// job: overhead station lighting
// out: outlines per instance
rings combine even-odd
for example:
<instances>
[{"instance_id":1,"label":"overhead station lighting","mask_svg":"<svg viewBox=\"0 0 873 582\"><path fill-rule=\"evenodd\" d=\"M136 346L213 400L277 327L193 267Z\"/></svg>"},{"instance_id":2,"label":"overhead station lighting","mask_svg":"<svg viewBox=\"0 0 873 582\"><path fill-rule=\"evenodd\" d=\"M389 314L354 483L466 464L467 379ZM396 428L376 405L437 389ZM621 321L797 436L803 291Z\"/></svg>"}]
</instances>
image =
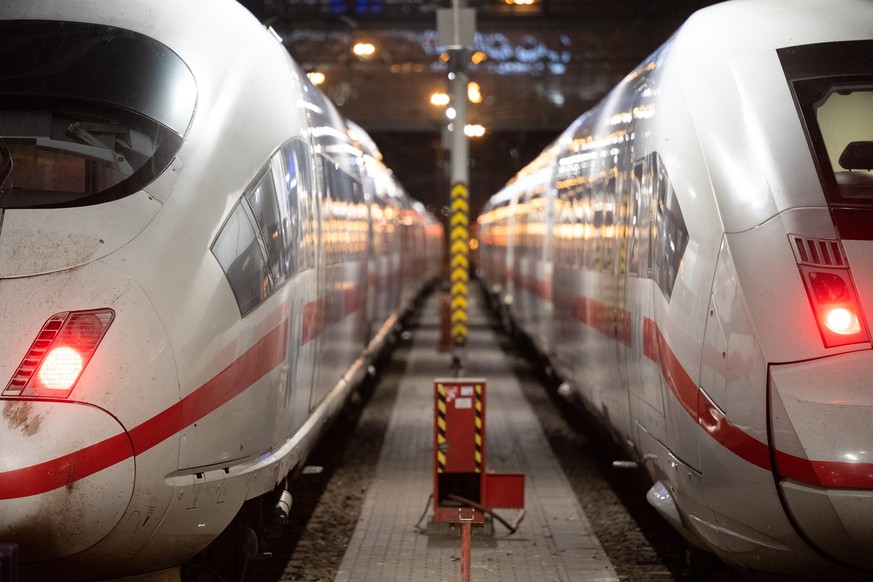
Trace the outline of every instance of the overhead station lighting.
<instances>
[{"instance_id":1,"label":"overhead station lighting","mask_svg":"<svg viewBox=\"0 0 873 582\"><path fill-rule=\"evenodd\" d=\"M472 82L468 84L468 100L473 103L481 103L483 100L480 87L478 83ZM450 102L450 97L448 94L441 92L433 92L430 97L430 103L435 106L447 106Z\"/></svg>"},{"instance_id":2,"label":"overhead station lighting","mask_svg":"<svg viewBox=\"0 0 873 582\"><path fill-rule=\"evenodd\" d=\"M486 129L484 126L476 124L468 124L464 126L464 135L469 138L475 138L482 137L486 134ZM448 132L454 132L455 128L454 123L448 123L447 128Z\"/></svg>"},{"instance_id":3,"label":"overhead station lighting","mask_svg":"<svg viewBox=\"0 0 873 582\"><path fill-rule=\"evenodd\" d=\"M354 54L360 58L367 58L372 56L375 54L376 48L374 44L369 42L357 42L352 49L353 54Z\"/></svg>"},{"instance_id":4,"label":"overhead station lighting","mask_svg":"<svg viewBox=\"0 0 873 582\"><path fill-rule=\"evenodd\" d=\"M450 98L448 94L440 92L436 92L431 95L430 100L431 104L437 106L445 106L449 104Z\"/></svg>"},{"instance_id":5,"label":"overhead station lighting","mask_svg":"<svg viewBox=\"0 0 873 582\"><path fill-rule=\"evenodd\" d=\"M475 124L469 124L465 125L464 132L467 137L480 137L484 136L485 132L485 127L481 125Z\"/></svg>"},{"instance_id":6,"label":"overhead station lighting","mask_svg":"<svg viewBox=\"0 0 873 582\"><path fill-rule=\"evenodd\" d=\"M481 89L479 84L475 82L469 82L467 88L468 98L470 102L478 104L482 102L483 98L481 93Z\"/></svg>"},{"instance_id":7,"label":"overhead station lighting","mask_svg":"<svg viewBox=\"0 0 873 582\"><path fill-rule=\"evenodd\" d=\"M322 84L325 82L326 78L325 74L321 72L317 71L312 71L307 73L307 76L312 83L317 86Z\"/></svg>"}]
</instances>

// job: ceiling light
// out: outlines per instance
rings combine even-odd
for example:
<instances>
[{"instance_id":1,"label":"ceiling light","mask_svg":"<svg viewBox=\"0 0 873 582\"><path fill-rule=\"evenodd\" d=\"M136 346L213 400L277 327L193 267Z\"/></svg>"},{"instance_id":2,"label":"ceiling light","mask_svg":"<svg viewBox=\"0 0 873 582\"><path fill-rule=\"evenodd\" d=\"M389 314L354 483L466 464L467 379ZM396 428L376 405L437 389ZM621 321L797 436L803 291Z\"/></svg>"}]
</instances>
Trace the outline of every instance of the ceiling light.
<instances>
[{"instance_id":1,"label":"ceiling light","mask_svg":"<svg viewBox=\"0 0 873 582\"><path fill-rule=\"evenodd\" d=\"M469 124L464 127L464 132L467 137L480 137L484 136L485 132L484 126L476 124Z\"/></svg>"},{"instance_id":2,"label":"ceiling light","mask_svg":"<svg viewBox=\"0 0 873 582\"><path fill-rule=\"evenodd\" d=\"M431 104L438 106L445 106L449 104L450 98L446 93L436 92L431 95L430 100Z\"/></svg>"},{"instance_id":3,"label":"ceiling light","mask_svg":"<svg viewBox=\"0 0 873 582\"><path fill-rule=\"evenodd\" d=\"M357 56L363 58L369 57L373 55L376 50L375 45L369 42L358 42L352 47L352 52Z\"/></svg>"},{"instance_id":4,"label":"ceiling light","mask_svg":"<svg viewBox=\"0 0 873 582\"><path fill-rule=\"evenodd\" d=\"M467 92L469 101L473 103L481 103L483 99L481 93L481 89L478 83L474 82L468 83Z\"/></svg>"}]
</instances>

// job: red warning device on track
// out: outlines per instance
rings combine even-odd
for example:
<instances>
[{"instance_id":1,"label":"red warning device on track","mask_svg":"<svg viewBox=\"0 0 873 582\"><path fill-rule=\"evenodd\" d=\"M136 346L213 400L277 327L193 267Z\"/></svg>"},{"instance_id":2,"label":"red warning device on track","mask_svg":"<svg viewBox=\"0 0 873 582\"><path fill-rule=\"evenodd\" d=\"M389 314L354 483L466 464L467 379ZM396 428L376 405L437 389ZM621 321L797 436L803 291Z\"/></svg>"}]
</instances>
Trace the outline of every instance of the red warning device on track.
<instances>
[{"instance_id":1,"label":"red warning device on track","mask_svg":"<svg viewBox=\"0 0 873 582\"><path fill-rule=\"evenodd\" d=\"M469 509L470 502L487 509L499 508L522 509L524 505L524 474L488 474L485 469L486 433L486 380L481 378L451 378L434 380L434 521L458 523L459 519L459 508ZM484 521L484 515L476 510L476 521Z\"/></svg>"}]
</instances>

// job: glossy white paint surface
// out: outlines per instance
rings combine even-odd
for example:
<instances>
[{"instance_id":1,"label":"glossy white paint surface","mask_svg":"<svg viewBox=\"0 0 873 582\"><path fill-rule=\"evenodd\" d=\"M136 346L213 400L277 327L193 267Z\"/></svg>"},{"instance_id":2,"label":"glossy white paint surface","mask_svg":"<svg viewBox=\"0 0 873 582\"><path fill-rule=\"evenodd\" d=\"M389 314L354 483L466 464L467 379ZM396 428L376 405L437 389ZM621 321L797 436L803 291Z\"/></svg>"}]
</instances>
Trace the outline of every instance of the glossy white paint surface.
<instances>
[{"instance_id":1,"label":"glossy white paint surface","mask_svg":"<svg viewBox=\"0 0 873 582\"><path fill-rule=\"evenodd\" d=\"M863 315L871 316L873 242L840 241L777 49L797 45L873 38L873 4L862 1L829 2L810 0L794 2L737 0L699 11L659 50L558 138L559 151L552 156L555 222L534 225L551 234L539 280L527 288L552 288L553 334L543 350L579 400L608 426L617 440L661 484L659 504L688 537L739 567L798 576L862 578L867 574L843 568L839 562L870 570L867 551L873 527L867 507L871 489L873 435L867 434L870 339L828 348L817 325L794 246L797 236L842 248L859 297ZM526 213L518 178L492 199L512 198L518 217ZM504 256L515 251L512 231L490 240ZM536 333L522 310L509 310L528 334ZM483 270L485 278L502 276L493 269ZM669 256L678 244L682 248L674 263Z\"/></svg>"},{"instance_id":2,"label":"glossy white paint surface","mask_svg":"<svg viewBox=\"0 0 873 582\"><path fill-rule=\"evenodd\" d=\"M88 0L30 3L0 1L0 18L94 22L140 32L166 45L187 64L197 84L196 107L182 145L166 171L139 193L108 203L69 209L6 210L0 233L0 371L4 387L46 319L59 312L110 307L116 318L66 402L36 402L25 397L0 397L0 441L17 444L0 460L0 539L20 542L25 570L38 578L106 578L159 570L188 560L226 528L244 502L272 491L306 456L336 415L389 335L387 331L441 267L441 227L394 182L370 139L355 126L350 126L310 83L277 40L235 1L197 0L172 6L158 0L136 0L115 5ZM288 140L295 140L310 153L298 183L300 240L292 242L301 268L272 283L271 292L243 316L226 274L210 248L230 215ZM27 494L14 477L47 460L72 467L67 488L36 479L37 494ZM332 164L353 179L357 201L341 200L320 175ZM42 543L52 531L65 534L53 544ZM380 217L371 207L381 200ZM78 529L56 529L59 522ZM306 172L319 178L306 183Z\"/></svg>"}]
</instances>

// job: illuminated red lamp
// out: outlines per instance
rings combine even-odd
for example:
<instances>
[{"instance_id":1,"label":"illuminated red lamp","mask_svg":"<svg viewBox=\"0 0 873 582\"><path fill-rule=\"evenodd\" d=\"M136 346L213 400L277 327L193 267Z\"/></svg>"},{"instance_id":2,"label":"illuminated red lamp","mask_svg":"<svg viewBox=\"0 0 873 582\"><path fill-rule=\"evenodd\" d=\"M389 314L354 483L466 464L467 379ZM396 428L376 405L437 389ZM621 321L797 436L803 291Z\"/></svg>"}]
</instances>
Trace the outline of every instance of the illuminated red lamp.
<instances>
[{"instance_id":1,"label":"illuminated red lamp","mask_svg":"<svg viewBox=\"0 0 873 582\"><path fill-rule=\"evenodd\" d=\"M801 272L809 299L815 313L817 323L826 347L833 347L869 341L869 336L863 324L860 309L848 269L827 269L820 266L814 267L800 266Z\"/></svg>"},{"instance_id":2,"label":"illuminated red lamp","mask_svg":"<svg viewBox=\"0 0 873 582\"><path fill-rule=\"evenodd\" d=\"M88 311L63 312L53 315L45 323L3 392L3 396L14 396L64 398L68 397L107 331L115 316L114 311L108 308Z\"/></svg>"}]
</instances>

